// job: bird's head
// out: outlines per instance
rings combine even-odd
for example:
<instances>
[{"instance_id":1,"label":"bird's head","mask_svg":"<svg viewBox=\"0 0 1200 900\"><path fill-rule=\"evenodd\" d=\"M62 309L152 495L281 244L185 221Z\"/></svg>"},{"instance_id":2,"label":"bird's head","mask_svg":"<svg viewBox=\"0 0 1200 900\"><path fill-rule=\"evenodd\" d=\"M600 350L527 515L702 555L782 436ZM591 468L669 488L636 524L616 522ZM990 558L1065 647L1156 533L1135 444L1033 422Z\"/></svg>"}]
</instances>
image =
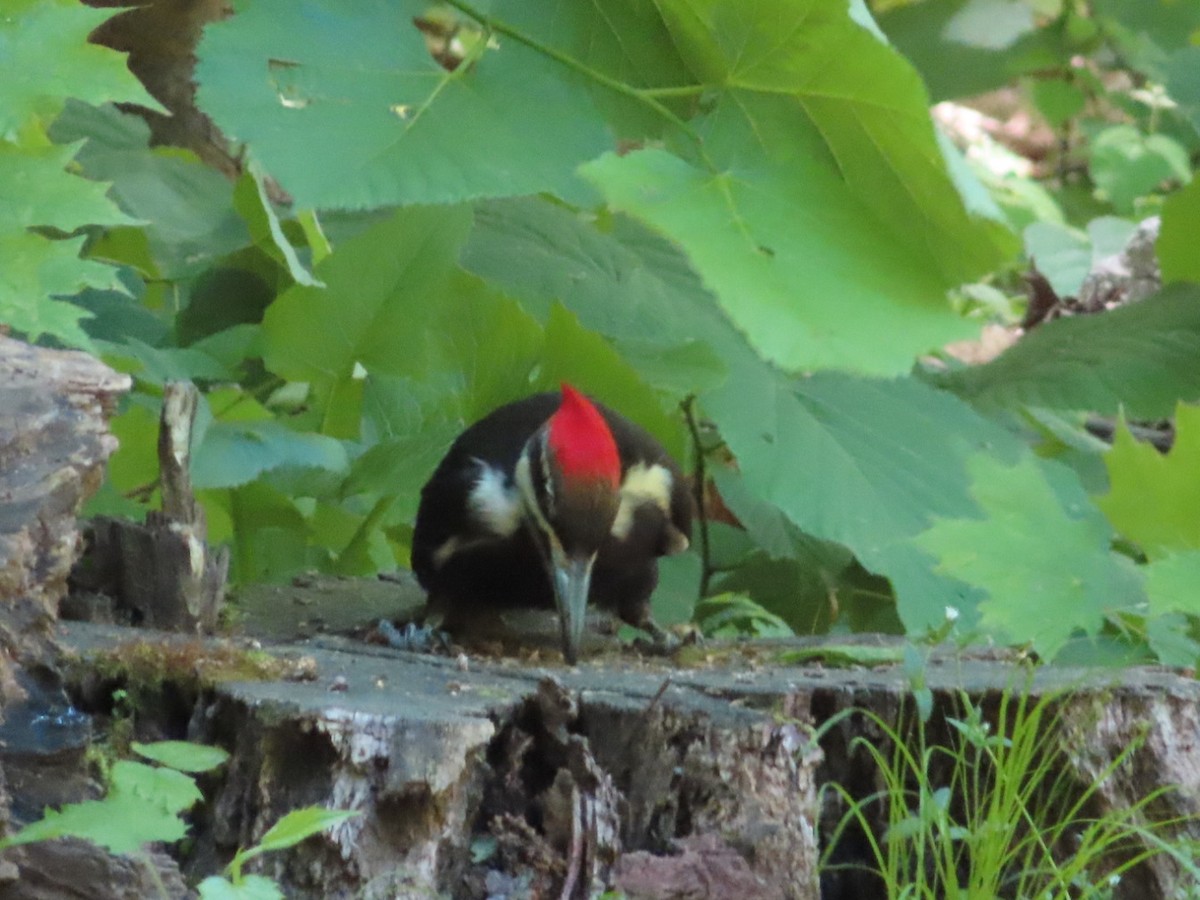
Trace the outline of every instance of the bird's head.
<instances>
[{"instance_id":1,"label":"bird's head","mask_svg":"<svg viewBox=\"0 0 1200 900\"><path fill-rule=\"evenodd\" d=\"M549 572L560 622L564 654L569 664L576 661L583 631L592 570L598 552L611 531L620 505L621 462L613 435L603 416L587 398L564 382L560 407L528 441L518 462L516 479L531 527Z\"/></svg>"}]
</instances>

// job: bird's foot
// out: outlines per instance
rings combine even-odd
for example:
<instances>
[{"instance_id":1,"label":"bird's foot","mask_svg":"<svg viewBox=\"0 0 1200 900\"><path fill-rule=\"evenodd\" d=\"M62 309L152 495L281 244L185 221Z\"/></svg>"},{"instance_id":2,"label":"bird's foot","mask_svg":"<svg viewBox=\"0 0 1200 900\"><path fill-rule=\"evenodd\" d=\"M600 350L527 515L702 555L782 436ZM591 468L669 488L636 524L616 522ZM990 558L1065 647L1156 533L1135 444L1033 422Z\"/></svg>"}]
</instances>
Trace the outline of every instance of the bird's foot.
<instances>
[{"instance_id":1,"label":"bird's foot","mask_svg":"<svg viewBox=\"0 0 1200 900\"><path fill-rule=\"evenodd\" d=\"M419 625L414 622L408 622L401 629L388 620L384 619L377 622L376 631L386 644L392 648L408 652L447 653L451 650L450 636L444 630L427 625Z\"/></svg>"},{"instance_id":2,"label":"bird's foot","mask_svg":"<svg viewBox=\"0 0 1200 900\"><path fill-rule=\"evenodd\" d=\"M683 647L698 643L699 639L698 633L693 628L681 635L663 628L652 619L648 619L636 626L629 626L632 633L627 642L636 649L648 655L661 656L671 656Z\"/></svg>"}]
</instances>

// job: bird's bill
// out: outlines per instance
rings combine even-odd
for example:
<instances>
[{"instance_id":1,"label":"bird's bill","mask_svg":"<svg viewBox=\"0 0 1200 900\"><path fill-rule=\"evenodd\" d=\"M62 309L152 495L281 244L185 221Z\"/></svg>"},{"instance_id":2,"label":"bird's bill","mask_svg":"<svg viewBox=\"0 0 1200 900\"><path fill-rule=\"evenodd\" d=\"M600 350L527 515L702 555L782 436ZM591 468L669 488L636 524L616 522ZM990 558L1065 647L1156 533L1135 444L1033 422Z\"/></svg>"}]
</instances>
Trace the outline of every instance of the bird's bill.
<instances>
[{"instance_id":1,"label":"bird's bill","mask_svg":"<svg viewBox=\"0 0 1200 900\"><path fill-rule=\"evenodd\" d=\"M572 558L555 552L552 566L555 600L560 622L563 652L568 664L574 665L577 661L586 619L586 610L592 572L595 556L584 558Z\"/></svg>"}]
</instances>

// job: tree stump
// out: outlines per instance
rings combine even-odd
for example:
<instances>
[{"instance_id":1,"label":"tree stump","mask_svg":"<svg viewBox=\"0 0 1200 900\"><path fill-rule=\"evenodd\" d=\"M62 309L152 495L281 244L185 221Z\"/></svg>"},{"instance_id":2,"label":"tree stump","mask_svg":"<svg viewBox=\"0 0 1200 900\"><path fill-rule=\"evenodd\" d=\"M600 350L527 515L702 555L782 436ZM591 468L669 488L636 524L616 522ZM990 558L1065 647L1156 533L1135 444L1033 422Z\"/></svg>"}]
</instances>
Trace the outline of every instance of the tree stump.
<instances>
[{"instance_id":1,"label":"tree stump","mask_svg":"<svg viewBox=\"0 0 1200 900\"><path fill-rule=\"evenodd\" d=\"M60 652L54 625L82 539L76 519L83 503L103 482L105 462L117 446L106 422L131 380L83 353L34 347L0 334L0 709L0 820L7 829L15 820L41 816L42 807L94 796L99 788L89 779L85 756L90 736L87 718L74 710L64 694L54 663ZM152 851L144 857L116 857L84 841L61 840L13 849L0 862L0 898L7 900L108 897L134 898L187 895L176 864L163 853Z\"/></svg>"},{"instance_id":2,"label":"tree stump","mask_svg":"<svg viewBox=\"0 0 1200 900\"><path fill-rule=\"evenodd\" d=\"M714 647L686 668L609 647L572 668L534 651L512 658L430 656L319 634L305 640L268 645L301 680L240 680L236 674L197 686L193 675L172 679L172 704L143 701L145 709L177 708L158 724L229 749L233 756L206 815L195 823L199 859L218 860L257 840L286 811L313 803L363 814L296 849L259 858L260 870L283 883L290 898L593 897L607 887L637 898L722 898L748 891L765 898L848 900L871 896L878 886L846 876L819 876L820 836L831 834L843 808L822 786L835 781L860 798L879 789L874 765L853 739L882 740L866 716L847 716L813 744L813 729L846 709L868 710L893 723L911 705L910 680L900 663L839 668L779 662L789 651L820 649L817 640ZM1151 810L1158 820L1187 817L1175 827L1191 833L1200 781L1193 750L1200 738L1200 684L1154 667L1113 672L1044 667L1028 683L1032 698L1052 694L1063 711L1072 785L1081 793L1130 741L1136 728L1148 728L1147 740L1097 797L1114 809L1129 808L1162 784L1176 784ZM1001 691L1025 688L1028 672L1011 653L940 651L927 664L926 679L935 699L935 721L955 710L963 690L987 709ZM85 660L101 655L107 672L122 658L145 659L149 647L194 669L205 654L222 655L246 642L180 643L182 638L72 622L66 634ZM1113 896L1133 900L1168 898L1189 884L1165 858L1127 874ZM350 579L293 587L300 608L319 619L321 605L351 605L362 583ZM108 691L130 681L93 681L82 699L101 708ZM864 638L865 643L901 657L902 641ZM181 705L179 683L194 684Z\"/></svg>"}]
</instances>

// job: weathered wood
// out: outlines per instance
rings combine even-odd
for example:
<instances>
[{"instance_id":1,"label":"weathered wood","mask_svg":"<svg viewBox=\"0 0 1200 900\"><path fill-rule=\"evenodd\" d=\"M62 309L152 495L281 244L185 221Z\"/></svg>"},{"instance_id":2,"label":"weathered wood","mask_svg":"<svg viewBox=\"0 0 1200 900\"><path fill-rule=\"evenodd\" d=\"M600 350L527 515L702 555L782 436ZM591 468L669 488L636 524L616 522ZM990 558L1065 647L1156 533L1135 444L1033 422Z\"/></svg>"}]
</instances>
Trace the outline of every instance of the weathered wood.
<instances>
[{"instance_id":1,"label":"weathered wood","mask_svg":"<svg viewBox=\"0 0 1200 900\"><path fill-rule=\"evenodd\" d=\"M145 524L103 516L94 518L89 525L89 551L74 578L77 592L111 598L112 610L101 616L80 613L71 617L110 619L158 629L195 633L208 632L215 628L223 602L229 561L228 548L210 549L207 544L207 527L203 507L196 501L191 485L189 467L192 429L199 393L191 383L175 382L165 385L158 444L162 510L148 512Z\"/></svg>"},{"instance_id":2,"label":"weathered wood","mask_svg":"<svg viewBox=\"0 0 1200 900\"><path fill-rule=\"evenodd\" d=\"M116 449L116 440L108 432L106 421L121 394L130 388L130 377L116 372L84 353L34 347L0 334L0 653L7 657L43 660L52 644L51 628L81 541L76 517L84 500L100 486L107 458ZM10 696L11 680L0 665L0 700Z\"/></svg>"},{"instance_id":3,"label":"weathered wood","mask_svg":"<svg viewBox=\"0 0 1200 900\"><path fill-rule=\"evenodd\" d=\"M1166 675L1170 687L1133 679L1111 694L1074 697L1064 706L1065 740L1070 758L1084 781L1096 784L1100 815L1133 808L1159 789L1169 789L1147 805L1137 821L1177 821L1174 832L1200 842L1200 703L1195 690L1179 690L1179 681L1187 681L1194 689L1195 679L1176 679ZM1127 879L1120 896L1135 898L1195 896L1200 886L1190 880L1171 857L1158 856ZM1129 748L1140 745L1142 749L1108 778L1102 776Z\"/></svg>"},{"instance_id":4,"label":"weathered wood","mask_svg":"<svg viewBox=\"0 0 1200 900\"><path fill-rule=\"evenodd\" d=\"M70 706L51 663L59 653L54 625L81 542L76 518L84 501L102 482L106 460L116 447L106 422L131 380L83 353L34 347L0 335L0 708L0 818L6 831L42 813L43 807L93 797L99 789L90 777L85 757L89 739L89 721ZM105 897L120 898L185 897L189 894L174 860L154 849L139 857L114 856L87 842L65 839L11 849L0 862L0 899L37 900Z\"/></svg>"},{"instance_id":5,"label":"weathered wood","mask_svg":"<svg viewBox=\"0 0 1200 900\"><path fill-rule=\"evenodd\" d=\"M226 682L195 693L190 734L226 747L234 755L206 819L197 823L197 845L210 863L255 840L286 811L313 802L364 814L295 850L265 857L258 863L294 897L593 896L606 885L636 898L725 897L750 890L764 898L847 900L871 895L853 879L818 879L819 830L830 833L842 810L820 786L835 780L860 797L877 790L877 775L865 754L848 749L872 727L861 717L848 718L811 746L811 729L846 708L862 708L895 722L911 686L900 665L844 669L780 664L780 651L815 643L712 648L712 659L685 669L609 648L574 668L516 658L449 658L407 653L329 636L271 647L317 677L303 682ZM1042 669L1029 685L1033 696L1062 692L1074 782L1081 791L1095 780L1104 760L1128 746L1137 721L1151 730L1126 775L1106 785L1102 796L1115 807L1128 807L1169 778L1179 787L1154 807L1156 818L1195 814L1200 774L1191 749L1199 744L1200 684L1168 671L1144 667L1120 672ZM962 689L987 704L1002 690L1025 687L1026 670L1008 653L936 654L926 672L938 709L951 710ZM1164 861L1126 875L1115 897L1157 900L1189 885ZM86 655L137 636L119 629L71 624L68 639ZM353 602L355 581L292 588L310 595L305 610Z\"/></svg>"},{"instance_id":6,"label":"weathered wood","mask_svg":"<svg viewBox=\"0 0 1200 900\"><path fill-rule=\"evenodd\" d=\"M769 898L817 898L815 770L821 753L803 753L805 723L777 721L772 711L732 702L684 679L662 686L670 669L613 657L577 668L531 668L514 661L470 661L407 653L331 639L328 646L296 645L273 648L286 655L310 657L319 677L310 682L229 682L197 695L192 736L224 745L234 754L207 821L198 824L197 839L210 859L252 842L289 809L312 802L364 813L297 851L264 857L263 870L285 884L291 897L484 896L523 888L542 896L592 897L604 886L622 887L620 856L637 850L659 858L681 839L705 859L739 854L760 893ZM84 655L136 637L136 632L70 622L66 634ZM654 864L643 856L631 884L653 876ZM471 857L490 836L495 847L476 863Z\"/></svg>"},{"instance_id":7,"label":"weathered wood","mask_svg":"<svg viewBox=\"0 0 1200 900\"><path fill-rule=\"evenodd\" d=\"M65 838L17 847L7 853L5 863L0 865L0 900L146 900L166 898L181 900L196 896L186 885L174 860L162 849L150 848L138 855L114 855L83 839Z\"/></svg>"}]
</instances>

